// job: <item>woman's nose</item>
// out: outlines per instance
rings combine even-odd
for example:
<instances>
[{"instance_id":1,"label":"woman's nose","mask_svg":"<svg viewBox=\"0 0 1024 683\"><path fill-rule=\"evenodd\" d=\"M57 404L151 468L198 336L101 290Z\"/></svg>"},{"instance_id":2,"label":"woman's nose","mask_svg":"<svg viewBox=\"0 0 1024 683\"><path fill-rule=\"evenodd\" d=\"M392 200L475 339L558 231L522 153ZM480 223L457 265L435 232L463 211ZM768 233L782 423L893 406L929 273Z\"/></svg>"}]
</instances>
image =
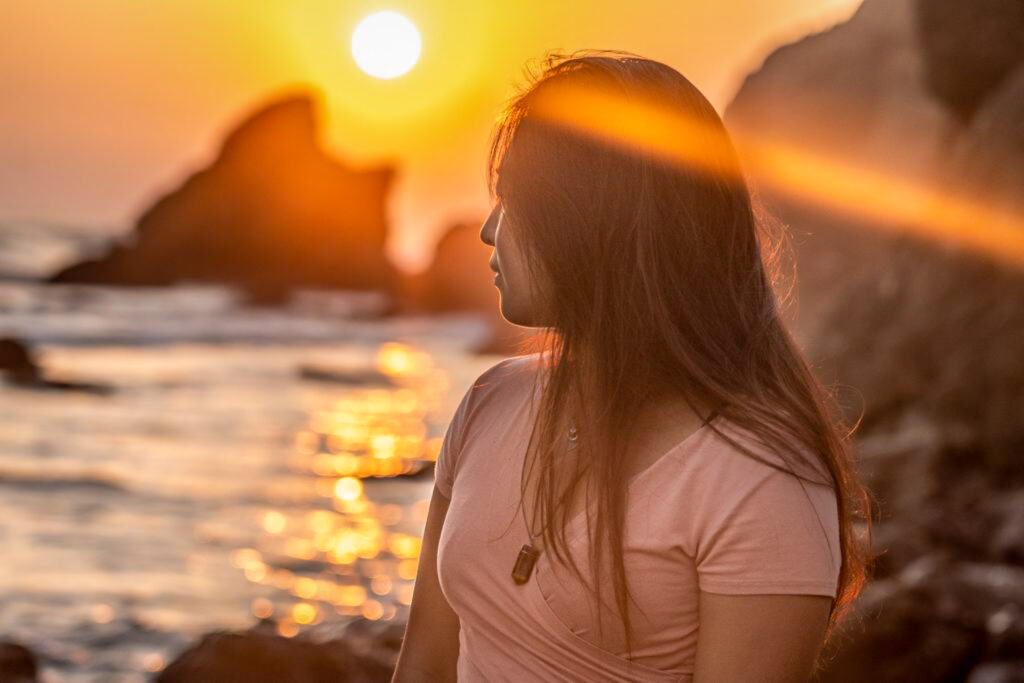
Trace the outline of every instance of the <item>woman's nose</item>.
<instances>
[{"instance_id":1,"label":"woman's nose","mask_svg":"<svg viewBox=\"0 0 1024 683\"><path fill-rule=\"evenodd\" d=\"M498 220L500 208L495 206L481 228L480 237L484 244L494 247L494 236Z\"/></svg>"}]
</instances>

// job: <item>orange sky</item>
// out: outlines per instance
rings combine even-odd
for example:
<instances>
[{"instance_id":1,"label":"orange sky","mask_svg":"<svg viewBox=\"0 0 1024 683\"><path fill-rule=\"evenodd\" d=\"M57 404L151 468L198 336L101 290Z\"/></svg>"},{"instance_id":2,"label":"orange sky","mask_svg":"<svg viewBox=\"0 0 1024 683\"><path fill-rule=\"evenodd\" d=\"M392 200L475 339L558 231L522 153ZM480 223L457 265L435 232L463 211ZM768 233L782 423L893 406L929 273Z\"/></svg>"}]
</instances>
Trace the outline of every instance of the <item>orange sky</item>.
<instances>
[{"instance_id":1,"label":"orange sky","mask_svg":"<svg viewBox=\"0 0 1024 683\"><path fill-rule=\"evenodd\" d=\"M390 3L331 0L0 0L0 222L42 221L124 230L157 194L176 187L185 174L208 163L224 132L265 98L306 84L324 92L325 146L355 165L394 160L401 165L389 208L393 230L388 251L400 266L422 268L441 229L458 218L481 219L488 206L483 171L489 127L501 103L522 79L524 62L537 59L548 49L610 48L628 50L665 62L683 72L722 111L741 79L775 46L849 17L861 0L637 0L628 3L533 0L400 0ZM358 71L349 51L350 34L360 18L380 8L401 11L417 25L424 41L420 61L410 73L392 80L377 80Z\"/></svg>"}]
</instances>

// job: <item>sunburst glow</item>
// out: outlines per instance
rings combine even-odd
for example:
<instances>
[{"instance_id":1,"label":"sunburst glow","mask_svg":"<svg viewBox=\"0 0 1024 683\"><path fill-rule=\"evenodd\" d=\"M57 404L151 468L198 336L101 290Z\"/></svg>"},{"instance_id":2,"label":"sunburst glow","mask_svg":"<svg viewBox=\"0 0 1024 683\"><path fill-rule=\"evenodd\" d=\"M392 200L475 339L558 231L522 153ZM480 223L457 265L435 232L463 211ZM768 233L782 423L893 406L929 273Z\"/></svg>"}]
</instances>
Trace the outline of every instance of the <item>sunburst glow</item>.
<instances>
[{"instance_id":1,"label":"sunburst glow","mask_svg":"<svg viewBox=\"0 0 1024 683\"><path fill-rule=\"evenodd\" d=\"M388 10L373 13L364 18L357 26L352 35L351 47L353 56L358 66L367 74L382 79L391 79L407 73L418 61L421 49L421 37L416 27L408 18L397 12Z\"/></svg>"},{"instance_id":2,"label":"sunburst glow","mask_svg":"<svg viewBox=\"0 0 1024 683\"><path fill-rule=\"evenodd\" d=\"M779 193L847 214L871 218L864 226L882 230L911 232L938 241L947 241L1017 265L1024 265L1024 217L967 196L955 196L910 178L898 177L882 169L868 168L755 135L732 131L730 136L743 158L756 162L762 184ZM558 91L540 91L531 105L531 115L636 152L657 156L671 162L703 168L722 173L736 172L727 160L731 151L715 131L681 111L638 100L625 100L615 93L580 86L562 85Z\"/></svg>"}]
</instances>

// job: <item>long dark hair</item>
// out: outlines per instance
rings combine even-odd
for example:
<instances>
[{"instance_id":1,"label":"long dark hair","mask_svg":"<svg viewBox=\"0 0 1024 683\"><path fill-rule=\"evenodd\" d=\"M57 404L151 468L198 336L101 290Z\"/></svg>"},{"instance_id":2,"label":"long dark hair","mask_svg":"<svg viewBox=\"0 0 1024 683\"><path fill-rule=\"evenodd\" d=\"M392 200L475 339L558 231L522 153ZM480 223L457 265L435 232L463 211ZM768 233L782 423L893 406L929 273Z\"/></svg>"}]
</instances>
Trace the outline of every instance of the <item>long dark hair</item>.
<instances>
[{"instance_id":1,"label":"long dark hair","mask_svg":"<svg viewBox=\"0 0 1024 683\"><path fill-rule=\"evenodd\" d=\"M788 469L769 462L730 438L701 415L707 425L747 455L802 479L830 485L837 492L842 562L827 637L862 587L869 567L871 502L852 463L851 435L836 401L812 372L780 318L781 297L776 296L782 240L778 224L755 207L732 144L715 109L687 78L664 64L619 50L582 50L571 53L547 52L540 75L527 71L529 82L505 106L492 134L486 174L492 201L501 201L507 227L522 247L532 283L546 283L532 292L545 326L519 346L522 353L541 352L544 385L521 479L522 494L531 475L539 478L532 528L540 527L544 545L587 585L566 544L568 503L588 473L601 496L589 543L597 603L605 538L610 544L616 604L625 629L627 658L631 660L629 594L622 553L625 500L622 451L638 414L651 396L671 392L695 407L704 406L751 433L783 459ZM556 475L555 462L564 453L566 414L570 410L579 429L576 456L565 482ZM863 523L864 540L857 534L856 521ZM600 396L599 406L583 399Z\"/></svg>"}]
</instances>

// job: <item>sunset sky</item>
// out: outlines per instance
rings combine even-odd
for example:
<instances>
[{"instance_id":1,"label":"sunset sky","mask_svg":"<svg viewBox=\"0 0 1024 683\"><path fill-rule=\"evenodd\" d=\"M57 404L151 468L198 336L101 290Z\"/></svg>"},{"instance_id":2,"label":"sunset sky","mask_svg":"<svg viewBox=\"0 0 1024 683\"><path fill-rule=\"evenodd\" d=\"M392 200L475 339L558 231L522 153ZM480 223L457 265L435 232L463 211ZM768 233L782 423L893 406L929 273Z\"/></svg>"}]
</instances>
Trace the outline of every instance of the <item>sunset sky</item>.
<instances>
[{"instance_id":1,"label":"sunset sky","mask_svg":"<svg viewBox=\"0 0 1024 683\"><path fill-rule=\"evenodd\" d=\"M640 0L628 3L531 0L480 2L476 0L345 2L338 0L32 0L0 0L0 223L27 221L124 230L152 200L210 161L225 131L270 97L300 88L319 89L323 97L324 144L331 152L357 166L396 161L400 169L388 210L393 225L388 251L398 264L413 270L424 266L440 230L455 220L483 218L488 202L483 174L488 132L501 103L523 79L523 66L550 49L606 48L628 50L672 65L694 82L722 112L745 73L757 67L771 48L843 20L855 10L861 0ZM385 81L364 74L350 52L351 34L361 18L382 8L401 12L417 26L423 41L419 62L405 75Z\"/></svg>"}]
</instances>

